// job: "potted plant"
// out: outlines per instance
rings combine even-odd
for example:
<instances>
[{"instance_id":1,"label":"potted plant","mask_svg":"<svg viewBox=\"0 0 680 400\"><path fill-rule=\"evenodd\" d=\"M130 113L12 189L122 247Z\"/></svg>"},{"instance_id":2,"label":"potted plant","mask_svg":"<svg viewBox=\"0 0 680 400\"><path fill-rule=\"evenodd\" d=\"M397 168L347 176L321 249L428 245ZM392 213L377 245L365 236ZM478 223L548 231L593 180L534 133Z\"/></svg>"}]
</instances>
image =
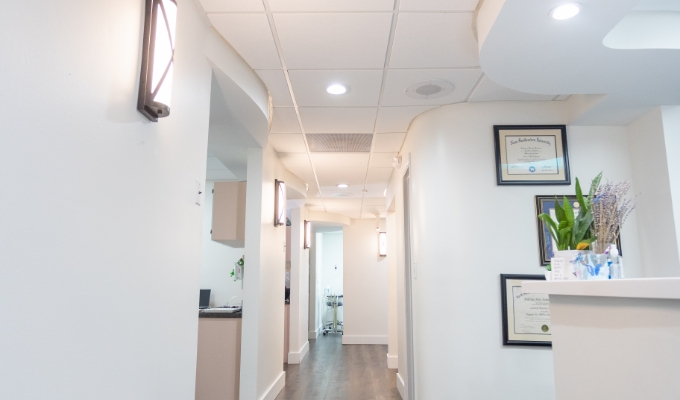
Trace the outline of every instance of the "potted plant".
<instances>
[{"instance_id":1,"label":"potted plant","mask_svg":"<svg viewBox=\"0 0 680 400\"><path fill-rule=\"evenodd\" d=\"M593 197L598 187L602 176L602 172L592 181L588 198L584 197L578 178L576 178L576 194L578 207L573 206L565 196L561 205L556 197L555 206L555 221L550 215L543 213L538 216L548 228L557 248L555 256L566 259L573 268L570 272L570 276L579 279L581 272L577 265L582 258L584 253L598 238L592 234L591 227L594 219L590 201Z\"/></svg>"}]
</instances>

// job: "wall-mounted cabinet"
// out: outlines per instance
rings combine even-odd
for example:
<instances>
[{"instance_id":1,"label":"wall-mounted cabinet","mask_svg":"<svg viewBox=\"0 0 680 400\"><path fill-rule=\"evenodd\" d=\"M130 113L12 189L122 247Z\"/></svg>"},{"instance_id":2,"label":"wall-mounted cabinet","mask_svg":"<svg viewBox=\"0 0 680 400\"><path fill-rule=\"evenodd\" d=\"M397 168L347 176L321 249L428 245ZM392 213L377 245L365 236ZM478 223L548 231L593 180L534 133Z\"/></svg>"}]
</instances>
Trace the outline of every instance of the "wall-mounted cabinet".
<instances>
[{"instance_id":1,"label":"wall-mounted cabinet","mask_svg":"<svg viewBox=\"0 0 680 400\"><path fill-rule=\"evenodd\" d=\"M246 182L216 182L214 185L212 229L212 240L222 243L231 247L239 248L243 248L245 243L245 221L246 199Z\"/></svg>"}]
</instances>

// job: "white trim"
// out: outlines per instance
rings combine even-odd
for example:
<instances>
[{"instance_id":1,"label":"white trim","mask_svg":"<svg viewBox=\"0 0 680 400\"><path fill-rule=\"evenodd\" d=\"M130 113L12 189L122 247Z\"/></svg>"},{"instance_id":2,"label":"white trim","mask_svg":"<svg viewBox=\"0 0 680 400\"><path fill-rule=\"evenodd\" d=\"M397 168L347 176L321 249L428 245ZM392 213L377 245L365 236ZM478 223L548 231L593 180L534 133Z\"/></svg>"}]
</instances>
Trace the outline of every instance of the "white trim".
<instances>
[{"instance_id":1,"label":"white trim","mask_svg":"<svg viewBox=\"0 0 680 400\"><path fill-rule=\"evenodd\" d=\"M405 392L405 384L403 379L399 373L396 374L397 379L396 381L397 389L402 399L406 400L407 398Z\"/></svg>"},{"instance_id":2,"label":"white trim","mask_svg":"<svg viewBox=\"0 0 680 400\"><path fill-rule=\"evenodd\" d=\"M299 352L289 352L288 355L288 364L300 364L308 352L309 350L309 343L307 340L304 345L302 347Z\"/></svg>"},{"instance_id":3,"label":"white trim","mask_svg":"<svg viewBox=\"0 0 680 400\"><path fill-rule=\"evenodd\" d=\"M388 345L388 335L348 335L344 334L342 337L342 344L373 344Z\"/></svg>"},{"instance_id":4,"label":"white trim","mask_svg":"<svg viewBox=\"0 0 680 400\"><path fill-rule=\"evenodd\" d=\"M317 331L309 331L308 334L308 339L311 340L316 340L321 333L324 327L320 326L315 330Z\"/></svg>"},{"instance_id":5,"label":"white trim","mask_svg":"<svg viewBox=\"0 0 680 400\"><path fill-rule=\"evenodd\" d=\"M388 352L387 357L387 363L388 369L398 369L398 356L396 355L390 355Z\"/></svg>"},{"instance_id":6,"label":"white trim","mask_svg":"<svg viewBox=\"0 0 680 400\"><path fill-rule=\"evenodd\" d=\"M276 380L269 388L265 393L259 400L275 400L284 387L285 385L285 380L286 372L282 371L278 378Z\"/></svg>"}]
</instances>

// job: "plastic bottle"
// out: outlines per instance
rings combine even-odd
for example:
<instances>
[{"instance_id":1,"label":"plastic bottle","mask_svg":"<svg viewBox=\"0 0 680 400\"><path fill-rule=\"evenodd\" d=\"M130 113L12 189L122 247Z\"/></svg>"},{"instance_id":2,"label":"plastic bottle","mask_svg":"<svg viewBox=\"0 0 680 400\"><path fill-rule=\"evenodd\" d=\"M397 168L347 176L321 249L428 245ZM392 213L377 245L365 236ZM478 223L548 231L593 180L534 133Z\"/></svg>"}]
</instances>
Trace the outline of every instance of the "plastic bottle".
<instances>
[{"instance_id":1,"label":"plastic bottle","mask_svg":"<svg viewBox=\"0 0 680 400\"><path fill-rule=\"evenodd\" d=\"M610 258L610 279L622 279L626 276L624 276L623 262L622 257L619 256L619 252L615 244L612 244L609 252Z\"/></svg>"}]
</instances>

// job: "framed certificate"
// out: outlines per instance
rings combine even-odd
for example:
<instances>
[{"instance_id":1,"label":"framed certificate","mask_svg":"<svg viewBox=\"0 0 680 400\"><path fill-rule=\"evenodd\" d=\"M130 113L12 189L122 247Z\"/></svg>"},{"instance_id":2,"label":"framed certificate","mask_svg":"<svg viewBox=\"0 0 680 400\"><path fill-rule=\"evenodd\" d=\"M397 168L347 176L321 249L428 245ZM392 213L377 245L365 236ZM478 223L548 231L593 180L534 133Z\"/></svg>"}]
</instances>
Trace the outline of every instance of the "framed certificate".
<instances>
[{"instance_id":1,"label":"framed certificate","mask_svg":"<svg viewBox=\"0 0 680 400\"><path fill-rule=\"evenodd\" d=\"M538 125L534 126L512 125L494 125L494 136L496 157L497 185L571 185L570 177L567 144L566 125Z\"/></svg>"},{"instance_id":2,"label":"framed certificate","mask_svg":"<svg viewBox=\"0 0 680 400\"><path fill-rule=\"evenodd\" d=\"M552 346L550 316L549 298L547 294L526 294L522 292L522 281L531 280L545 280L545 275L521 275L501 274L502 323L503 327L503 345L542 346Z\"/></svg>"}]
</instances>

